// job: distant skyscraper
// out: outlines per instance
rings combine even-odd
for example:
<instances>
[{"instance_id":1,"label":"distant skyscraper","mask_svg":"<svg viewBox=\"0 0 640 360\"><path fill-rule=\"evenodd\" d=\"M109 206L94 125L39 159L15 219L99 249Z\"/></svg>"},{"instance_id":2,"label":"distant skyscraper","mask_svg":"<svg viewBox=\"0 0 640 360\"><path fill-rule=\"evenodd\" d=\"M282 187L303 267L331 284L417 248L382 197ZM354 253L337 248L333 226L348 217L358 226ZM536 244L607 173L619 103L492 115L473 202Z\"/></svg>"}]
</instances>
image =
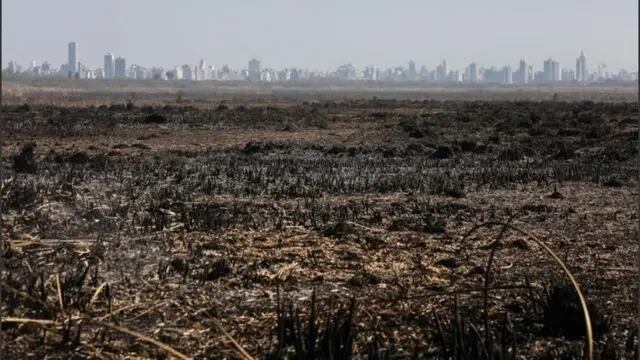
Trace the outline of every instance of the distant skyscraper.
<instances>
[{"instance_id":1,"label":"distant skyscraper","mask_svg":"<svg viewBox=\"0 0 640 360\"><path fill-rule=\"evenodd\" d=\"M512 70L510 66L507 66L503 67L503 83L506 84L513 84L513 75Z\"/></svg>"},{"instance_id":2,"label":"distant skyscraper","mask_svg":"<svg viewBox=\"0 0 640 360\"><path fill-rule=\"evenodd\" d=\"M336 70L335 74L338 79L345 80L355 80L356 78L356 73L357 73L355 68L352 64L348 63L350 64L344 64L338 67ZM294 76L299 76L301 72L302 71L296 71L296 75ZM291 80L296 80L293 75Z\"/></svg>"},{"instance_id":3,"label":"distant skyscraper","mask_svg":"<svg viewBox=\"0 0 640 360\"><path fill-rule=\"evenodd\" d=\"M77 42L70 42L68 45L68 69L72 76L73 78L78 71L78 69L79 53L78 44Z\"/></svg>"},{"instance_id":4,"label":"distant skyscraper","mask_svg":"<svg viewBox=\"0 0 640 360\"><path fill-rule=\"evenodd\" d=\"M107 79L114 79L115 75L115 61L113 53L109 53L104 56L104 78Z\"/></svg>"},{"instance_id":5,"label":"distant skyscraper","mask_svg":"<svg viewBox=\"0 0 640 360\"><path fill-rule=\"evenodd\" d=\"M196 76L197 76L197 80L201 81L205 80L209 80L206 77L206 69L207 71L206 65L206 61L203 59L201 59L198 65L198 70Z\"/></svg>"},{"instance_id":6,"label":"distant skyscraper","mask_svg":"<svg viewBox=\"0 0 640 360\"><path fill-rule=\"evenodd\" d=\"M116 79L123 79L127 78L126 64L126 60L123 57L119 57L115 59L114 64L114 75Z\"/></svg>"},{"instance_id":7,"label":"distant skyscraper","mask_svg":"<svg viewBox=\"0 0 640 360\"><path fill-rule=\"evenodd\" d=\"M555 60L552 64L552 77L553 81L561 81L562 79L561 74L561 70L560 63L556 61Z\"/></svg>"},{"instance_id":8,"label":"distant skyscraper","mask_svg":"<svg viewBox=\"0 0 640 360\"><path fill-rule=\"evenodd\" d=\"M217 78L216 74L216 70L214 66L212 65L211 65L207 68L205 76L207 80L216 80Z\"/></svg>"},{"instance_id":9,"label":"distant skyscraper","mask_svg":"<svg viewBox=\"0 0 640 360\"><path fill-rule=\"evenodd\" d=\"M585 82L589 79L588 78L586 63L586 59L582 50L581 53L579 57L577 58L576 63L576 67L575 76L577 81L580 82Z\"/></svg>"},{"instance_id":10,"label":"distant skyscraper","mask_svg":"<svg viewBox=\"0 0 640 360\"><path fill-rule=\"evenodd\" d=\"M562 81L568 81L570 82L575 80L575 73L573 70L569 69L563 69L561 73L562 73L561 77Z\"/></svg>"},{"instance_id":11,"label":"distant skyscraper","mask_svg":"<svg viewBox=\"0 0 640 360\"><path fill-rule=\"evenodd\" d=\"M530 76L530 66L527 65L526 59L522 59L521 61L520 59L518 74L519 76L518 83L523 84L525 84L529 82Z\"/></svg>"},{"instance_id":12,"label":"distant skyscraper","mask_svg":"<svg viewBox=\"0 0 640 360\"><path fill-rule=\"evenodd\" d=\"M376 68L371 66L366 66L363 72L363 76L362 76L364 80L372 81L376 81L377 79L377 74L378 72Z\"/></svg>"},{"instance_id":13,"label":"distant skyscraper","mask_svg":"<svg viewBox=\"0 0 640 360\"><path fill-rule=\"evenodd\" d=\"M552 69L551 71L553 60L550 58L546 60L545 59L543 67L544 71L544 80L547 81L552 81Z\"/></svg>"},{"instance_id":14,"label":"distant skyscraper","mask_svg":"<svg viewBox=\"0 0 640 360\"><path fill-rule=\"evenodd\" d=\"M150 77L150 71L149 71L143 67L135 65L132 65L132 76L130 76L130 78L139 79L146 79Z\"/></svg>"},{"instance_id":15,"label":"distant skyscraper","mask_svg":"<svg viewBox=\"0 0 640 360\"><path fill-rule=\"evenodd\" d=\"M20 66L16 61L12 60L11 60L8 65L8 72L12 74L16 74L20 72Z\"/></svg>"},{"instance_id":16,"label":"distant skyscraper","mask_svg":"<svg viewBox=\"0 0 640 360\"><path fill-rule=\"evenodd\" d=\"M167 78L167 76L163 68L152 68L151 73L151 78L155 80L166 80Z\"/></svg>"},{"instance_id":17,"label":"distant skyscraper","mask_svg":"<svg viewBox=\"0 0 640 360\"><path fill-rule=\"evenodd\" d=\"M478 76L478 82L490 84L504 84L504 74L502 69L498 69L494 67L489 68L484 68L477 70Z\"/></svg>"},{"instance_id":18,"label":"distant skyscraper","mask_svg":"<svg viewBox=\"0 0 640 360\"><path fill-rule=\"evenodd\" d=\"M173 71L173 76L167 76L171 78L171 79L180 80L183 78L182 69L182 67L180 66L176 66Z\"/></svg>"},{"instance_id":19,"label":"distant skyscraper","mask_svg":"<svg viewBox=\"0 0 640 360\"><path fill-rule=\"evenodd\" d=\"M478 71L476 63L471 63L468 67L468 81L472 83L478 83Z\"/></svg>"},{"instance_id":20,"label":"distant skyscraper","mask_svg":"<svg viewBox=\"0 0 640 360\"><path fill-rule=\"evenodd\" d=\"M603 80L609 78L609 74L607 70L607 65L603 63L602 63L597 66L598 71L597 73L598 79L599 80Z\"/></svg>"},{"instance_id":21,"label":"distant skyscraper","mask_svg":"<svg viewBox=\"0 0 640 360\"><path fill-rule=\"evenodd\" d=\"M407 75L407 79L410 80L414 80L417 78L417 74L416 65L414 61L409 61L409 67Z\"/></svg>"},{"instance_id":22,"label":"distant skyscraper","mask_svg":"<svg viewBox=\"0 0 640 360\"><path fill-rule=\"evenodd\" d=\"M449 79L450 81L459 83L463 81L463 77L461 72L457 70L451 70L449 73Z\"/></svg>"},{"instance_id":23,"label":"distant skyscraper","mask_svg":"<svg viewBox=\"0 0 640 360\"><path fill-rule=\"evenodd\" d=\"M550 58L544 61L544 81L549 82L555 82L561 80L561 74L560 63Z\"/></svg>"},{"instance_id":24,"label":"distant skyscraper","mask_svg":"<svg viewBox=\"0 0 640 360\"><path fill-rule=\"evenodd\" d=\"M192 81L190 80L194 80L193 72L191 66L186 64L181 66L181 71L182 74L181 79Z\"/></svg>"},{"instance_id":25,"label":"distant skyscraper","mask_svg":"<svg viewBox=\"0 0 640 360\"><path fill-rule=\"evenodd\" d=\"M447 76L449 72L447 62L443 60L441 64L437 66L436 71L436 81L445 81L447 80Z\"/></svg>"},{"instance_id":26,"label":"distant skyscraper","mask_svg":"<svg viewBox=\"0 0 640 360\"><path fill-rule=\"evenodd\" d=\"M248 62L248 75L250 80L253 81L259 81L260 79L260 63L261 62L254 58Z\"/></svg>"}]
</instances>

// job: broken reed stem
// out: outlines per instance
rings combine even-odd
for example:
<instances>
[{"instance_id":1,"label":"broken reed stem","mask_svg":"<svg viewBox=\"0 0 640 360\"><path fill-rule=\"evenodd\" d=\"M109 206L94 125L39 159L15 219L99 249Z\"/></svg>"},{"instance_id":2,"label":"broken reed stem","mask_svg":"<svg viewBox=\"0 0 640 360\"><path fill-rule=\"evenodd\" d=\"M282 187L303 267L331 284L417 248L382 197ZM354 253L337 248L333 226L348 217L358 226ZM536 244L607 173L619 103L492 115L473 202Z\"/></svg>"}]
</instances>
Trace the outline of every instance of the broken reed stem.
<instances>
[{"instance_id":1,"label":"broken reed stem","mask_svg":"<svg viewBox=\"0 0 640 360\"><path fill-rule=\"evenodd\" d=\"M465 238L469 236L478 229L483 227L500 226L513 230L529 238L546 251L546 252L561 268L570 281L580 301L581 306L585 322L587 357L588 360L593 360L593 335L591 322L588 308L584 297L576 280L563 261L558 257L556 253L539 239L537 237L518 227L507 223L494 221L482 223L476 226L464 236Z\"/></svg>"},{"instance_id":2,"label":"broken reed stem","mask_svg":"<svg viewBox=\"0 0 640 360\"><path fill-rule=\"evenodd\" d=\"M384 233L388 232L387 230L375 228L368 227L351 221L346 221L345 223L371 232L375 232Z\"/></svg>"},{"instance_id":3,"label":"broken reed stem","mask_svg":"<svg viewBox=\"0 0 640 360\"><path fill-rule=\"evenodd\" d=\"M165 351L182 360L191 360L191 358L181 353L167 345L161 342L147 336L139 332L91 317L84 315L79 318L88 322L119 332L129 335L141 341L149 343L160 349ZM8 317L0 319L2 323L12 323L33 324L43 326L61 326L62 324L53 320L24 318Z\"/></svg>"},{"instance_id":4,"label":"broken reed stem","mask_svg":"<svg viewBox=\"0 0 640 360\"><path fill-rule=\"evenodd\" d=\"M167 303L164 301L161 302L154 305L153 305L135 316L132 320L135 320L147 314L165 304Z\"/></svg>"},{"instance_id":5,"label":"broken reed stem","mask_svg":"<svg viewBox=\"0 0 640 360\"><path fill-rule=\"evenodd\" d=\"M240 358L244 360L254 360L254 358L249 354L246 351L224 328L218 319L214 318L213 317L213 322L231 343L234 347L235 352L236 351Z\"/></svg>"},{"instance_id":6,"label":"broken reed stem","mask_svg":"<svg viewBox=\"0 0 640 360\"><path fill-rule=\"evenodd\" d=\"M131 309L137 307L137 305L133 304L135 305L127 305L110 312L102 316L97 318L98 319L102 321L125 310Z\"/></svg>"},{"instance_id":7,"label":"broken reed stem","mask_svg":"<svg viewBox=\"0 0 640 360\"><path fill-rule=\"evenodd\" d=\"M92 306L95 301L96 301L98 296L103 289L108 285L106 284L108 283L104 282L97 288L92 297L88 305L88 307Z\"/></svg>"},{"instance_id":8,"label":"broken reed stem","mask_svg":"<svg viewBox=\"0 0 640 360\"><path fill-rule=\"evenodd\" d=\"M60 276L58 272L55 277L57 292L58 300L61 312L64 312L64 308L63 301L61 286L60 281Z\"/></svg>"},{"instance_id":9,"label":"broken reed stem","mask_svg":"<svg viewBox=\"0 0 640 360\"><path fill-rule=\"evenodd\" d=\"M140 340L151 344L171 354L180 359L185 360L191 360L191 358L181 353L167 345L163 343L145 335L136 331L126 328L107 322L95 319L89 317L85 317L86 320L95 324L123 333L127 334Z\"/></svg>"},{"instance_id":10,"label":"broken reed stem","mask_svg":"<svg viewBox=\"0 0 640 360\"><path fill-rule=\"evenodd\" d=\"M21 318L15 317L3 317L1 320L2 323L18 323L27 324L48 325L58 325L58 323L52 320L44 319Z\"/></svg>"},{"instance_id":11,"label":"broken reed stem","mask_svg":"<svg viewBox=\"0 0 640 360\"><path fill-rule=\"evenodd\" d=\"M142 341L153 345L169 353L182 360L191 360L191 358L183 354L163 343L147 336L139 332L104 321L104 318L113 314L114 312L100 318L94 318L85 314L81 314L79 318L93 324L107 328L129 335ZM62 324L53 320L9 317L4 317L0 319L0 323L10 322L17 323L28 323L42 326L51 325L61 326ZM43 302L3 282L0 282L0 287L18 296L35 301L52 310L56 310L56 307ZM117 312L134 306L126 306L116 311ZM59 276L56 276L57 282L59 285Z\"/></svg>"}]
</instances>

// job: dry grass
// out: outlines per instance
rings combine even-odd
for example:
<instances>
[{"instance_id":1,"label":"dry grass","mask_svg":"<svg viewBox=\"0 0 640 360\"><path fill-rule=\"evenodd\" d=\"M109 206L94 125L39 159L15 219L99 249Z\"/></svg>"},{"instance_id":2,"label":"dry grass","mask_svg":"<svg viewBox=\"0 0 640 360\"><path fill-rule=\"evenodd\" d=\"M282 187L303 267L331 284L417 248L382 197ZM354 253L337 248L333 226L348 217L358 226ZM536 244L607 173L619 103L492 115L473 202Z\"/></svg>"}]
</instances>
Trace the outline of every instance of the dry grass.
<instances>
[{"instance_id":1,"label":"dry grass","mask_svg":"<svg viewBox=\"0 0 640 360\"><path fill-rule=\"evenodd\" d=\"M2 238L9 239L2 251L7 267L2 273L8 356L29 353L36 357L156 358L178 353L195 358L260 358L275 347L280 292L301 310L317 300L318 314L299 312L299 324L317 315L319 328L335 322L352 328L354 357L393 355L448 358L477 346L479 358L486 358L496 346L502 355L544 359L581 354L583 340L593 345L594 359L614 349L619 359L632 354L634 321L635 244L632 231L636 223L634 194L636 153L628 145L629 134L637 130L628 120L638 114L636 104L403 102L368 100L268 107L257 101L243 108L240 101L227 107L130 108L3 107L4 158L0 192L3 203ZM574 300L579 318L564 321L582 327L587 304L593 329L571 338L545 334L544 311L551 279L564 274L581 294ZM14 159L27 140L37 142L30 159L38 165L34 174L16 171ZM329 316L352 298L358 305L352 325ZM145 115L159 112L168 119L167 124L145 124ZM536 256L534 242L549 256ZM503 229L497 236L489 225ZM597 314L607 315L605 327Z\"/></svg>"}]
</instances>

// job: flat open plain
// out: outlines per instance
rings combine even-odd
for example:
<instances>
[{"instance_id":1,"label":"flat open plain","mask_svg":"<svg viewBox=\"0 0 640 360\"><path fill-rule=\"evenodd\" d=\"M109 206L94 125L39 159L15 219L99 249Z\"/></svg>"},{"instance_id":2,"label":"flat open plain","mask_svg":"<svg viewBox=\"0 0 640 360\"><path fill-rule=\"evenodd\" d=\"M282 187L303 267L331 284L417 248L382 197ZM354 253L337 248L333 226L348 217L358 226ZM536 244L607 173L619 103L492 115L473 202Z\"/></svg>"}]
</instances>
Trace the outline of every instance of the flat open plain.
<instances>
[{"instance_id":1,"label":"flat open plain","mask_svg":"<svg viewBox=\"0 0 640 360\"><path fill-rule=\"evenodd\" d=\"M167 351L120 329L133 329L193 358L241 357L239 345L253 357L270 359L312 353L321 358L340 353L362 358L550 359L581 358L584 348L584 322L576 295L560 267L529 235L547 245L575 276L591 312L597 355L605 359L631 358L638 339L636 311L637 293L638 105L636 88L412 89L249 88L142 87L122 83L110 91L85 85L3 83L3 104L0 126L3 260L2 279L2 317L16 319L2 323L7 358L159 358Z\"/></svg>"}]
</instances>

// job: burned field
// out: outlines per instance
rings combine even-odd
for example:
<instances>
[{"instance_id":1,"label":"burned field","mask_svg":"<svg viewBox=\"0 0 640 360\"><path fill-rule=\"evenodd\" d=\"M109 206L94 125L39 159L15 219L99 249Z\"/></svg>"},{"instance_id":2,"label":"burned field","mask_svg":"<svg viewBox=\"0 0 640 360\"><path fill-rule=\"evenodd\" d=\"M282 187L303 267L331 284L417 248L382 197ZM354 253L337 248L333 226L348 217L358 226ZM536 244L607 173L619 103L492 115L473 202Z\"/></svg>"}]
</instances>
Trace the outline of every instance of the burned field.
<instances>
[{"instance_id":1,"label":"burned field","mask_svg":"<svg viewBox=\"0 0 640 360\"><path fill-rule=\"evenodd\" d=\"M546 244L574 276L586 298L591 315L596 357L605 359L632 358L639 337L635 331L637 224L637 103L400 101L373 99L268 105L252 103L137 105L133 102L108 106L70 107L16 105L3 108L2 137L2 309L5 352L12 358L158 358L171 356L171 350L196 358L376 358L529 359L582 358L585 348L584 320L577 296L559 265L532 238Z\"/></svg>"}]
</instances>

